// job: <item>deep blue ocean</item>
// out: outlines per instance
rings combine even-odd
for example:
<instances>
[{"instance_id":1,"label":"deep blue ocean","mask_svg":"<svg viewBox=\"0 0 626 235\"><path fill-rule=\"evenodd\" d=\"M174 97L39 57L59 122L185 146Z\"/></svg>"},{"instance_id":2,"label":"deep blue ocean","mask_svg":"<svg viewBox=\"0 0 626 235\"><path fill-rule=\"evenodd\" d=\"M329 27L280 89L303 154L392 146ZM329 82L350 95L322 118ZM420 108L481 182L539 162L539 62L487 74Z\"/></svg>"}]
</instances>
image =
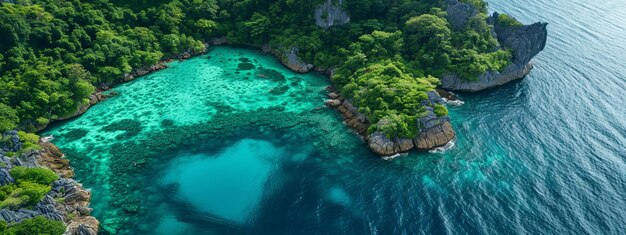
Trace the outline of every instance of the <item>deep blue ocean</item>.
<instances>
[{"instance_id":1,"label":"deep blue ocean","mask_svg":"<svg viewBox=\"0 0 626 235\"><path fill-rule=\"evenodd\" d=\"M289 72L272 58L249 49L216 47L206 55L170 64L170 68L114 88L118 95L97 105L77 119L55 126L43 133L55 135L55 142L64 151L76 169L77 179L93 191L92 212L101 222L103 234L488 234L626 234L626 2L617 0L598 1L586 0L491 0L489 10L511 14L523 23L548 22L548 45L532 62L536 67L525 79L483 92L458 94L465 104L460 106L448 106L458 137L450 150L429 153L416 153L390 160L384 160L370 153L363 142L347 129L334 111L323 107L328 79L316 74L301 75Z\"/></svg>"}]
</instances>

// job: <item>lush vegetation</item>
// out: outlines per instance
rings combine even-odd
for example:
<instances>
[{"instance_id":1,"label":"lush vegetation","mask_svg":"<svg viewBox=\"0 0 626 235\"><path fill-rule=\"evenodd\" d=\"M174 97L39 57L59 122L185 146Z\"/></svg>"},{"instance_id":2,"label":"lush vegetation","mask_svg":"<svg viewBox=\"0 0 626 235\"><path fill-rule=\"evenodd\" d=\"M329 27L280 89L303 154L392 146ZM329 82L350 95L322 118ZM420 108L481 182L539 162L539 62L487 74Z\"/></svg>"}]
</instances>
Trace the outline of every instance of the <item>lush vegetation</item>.
<instances>
[{"instance_id":1,"label":"lush vegetation","mask_svg":"<svg viewBox=\"0 0 626 235\"><path fill-rule=\"evenodd\" d=\"M0 221L0 234L9 235L62 235L65 231L65 226L63 222L57 221L49 220L42 216L38 216L30 219L25 220L20 223L8 225L5 221Z\"/></svg>"},{"instance_id":2,"label":"lush vegetation","mask_svg":"<svg viewBox=\"0 0 626 235\"><path fill-rule=\"evenodd\" d=\"M45 168L29 168L18 166L12 168L10 171L11 176L16 180L16 184L9 184L0 186L0 208L18 209L22 207L34 206L37 202L41 201L51 188L50 184L60 177L52 171Z\"/></svg>"},{"instance_id":3,"label":"lush vegetation","mask_svg":"<svg viewBox=\"0 0 626 235\"><path fill-rule=\"evenodd\" d=\"M298 48L298 54L303 60L324 68L337 68L339 72L334 80L339 88L346 89L349 98L353 98L375 122L386 116L398 115L395 119L407 124L421 112L411 99L424 97L424 92L438 84L435 78L453 73L470 81L486 71L502 69L509 61L511 53L505 50L497 50L498 44L490 33L491 27L486 24L486 3L482 0L462 0L478 8L479 13L461 30L453 30L446 18L444 0L400 0L396 1L362 0L345 1L343 8L350 13L351 23L326 29L316 26L313 11L323 0L306 1L301 0L247 1L221 0L162 0L156 1L134 0L84 0L64 1L42 0L18 0L15 4L3 3L0 7L0 34L5 37L0 43L0 132L18 127L24 130L35 130L53 120L74 113L79 106L87 103L89 97L99 85L115 83L134 68L154 64L171 54L205 50L203 41L225 35L231 43L259 46L267 44L274 48L285 49ZM394 66L400 73L386 74L391 80L374 79L367 69L374 71ZM381 95L382 87L376 92L358 92L375 84L388 87L383 102L369 96ZM413 136L416 130L406 131L406 125L401 125L400 136ZM394 82L401 82L405 94L392 94L399 85ZM397 95L402 101L387 99Z\"/></svg>"},{"instance_id":4,"label":"lush vegetation","mask_svg":"<svg viewBox=\"0 0 626 235\"><path fill-rule=\"evenodd\" d=\"M521 27L524 25L522 24L514 18L504 13L500 13L498 16L497 23L498 25L506 27Z\"/></svg>"}]
</instances>

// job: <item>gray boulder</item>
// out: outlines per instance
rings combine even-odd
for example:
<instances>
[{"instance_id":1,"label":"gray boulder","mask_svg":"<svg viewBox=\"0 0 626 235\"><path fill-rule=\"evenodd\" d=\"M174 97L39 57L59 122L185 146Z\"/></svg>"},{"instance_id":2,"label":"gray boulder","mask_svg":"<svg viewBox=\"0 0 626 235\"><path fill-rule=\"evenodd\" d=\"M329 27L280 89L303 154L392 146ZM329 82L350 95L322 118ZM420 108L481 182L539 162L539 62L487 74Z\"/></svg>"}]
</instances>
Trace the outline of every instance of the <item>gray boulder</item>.
<instances>
[{"instance_id":1,"label":"gray boulder","mask_svg":"<svg viewBox=\"0 0 626 235\"><path fill-rule=\"evenodd\" d=\"M73 231L72 235L96 235L96 232L90 227L84 224L80 224L77 229Z\"/></svg>"},{"instance_id":2,"label":"gray boulder","mask_svg":"<svg viewBox=\"0 0 626 235\"><path fill-rule=\"evenodd\" d=\"M3 137L8 139L8 141L3 143L0 143L0 149L2 149L4 153L9 152L15 152L19 151L22 147L22 143L21 143L18 135L16 130L11 130L13 131L8 131L3 134Z\"/></svg>"},{"instance_id":3,"label":"gray boulder","mask_svg":"<svg viewBox=\"0 0 626 235\"><path fill-rule=\"evenodd\" d=\"M301 73L306 73L310 71L313 67L313 65L308 64L304 62L299 58L297 54L299 50L298 48L292 46L291 50L286 50L284 53L284 57L286 57L282 60L285 65L286 66L293 71Z\"/></svg>"},{"instance_id":4,"label":"gray boulder","mask_svg":"<svg viewBox=\"0 0 626 235\"><path fill-rule=\"evenodd\" d=\"M31 218L35 216L29 217L29 216L35 213L25 213L21 211L13 211L5 209L1 209L3 210L0 210L0 220L3 220L8 223L15 222L19 222L25 219Z\"/></svg>"},{"instance_id":5,"label":"gray boulder","mask_svg":"<svg viewBox=\"0 0 626 235\"><path fill-rule=\"evenodd\" d=\"M38 161L39 153L38 151L30 151L30 152L23 154L22 155L15 158L14 163L15 166L20 166L32 168L33 167L38 167L39 165Z\"/></svg>"},{"instance_id":6,"label":"gray boulder","mask_svg":"<svg viewBox=\"0 0 626 235\"><path fill-rule=\"evenodd\" d=\"M6 168L0 168L0 186L2 186L8 184L15 183L15 179L11 176L8 169Z\"/></svg>"}]
</instances>

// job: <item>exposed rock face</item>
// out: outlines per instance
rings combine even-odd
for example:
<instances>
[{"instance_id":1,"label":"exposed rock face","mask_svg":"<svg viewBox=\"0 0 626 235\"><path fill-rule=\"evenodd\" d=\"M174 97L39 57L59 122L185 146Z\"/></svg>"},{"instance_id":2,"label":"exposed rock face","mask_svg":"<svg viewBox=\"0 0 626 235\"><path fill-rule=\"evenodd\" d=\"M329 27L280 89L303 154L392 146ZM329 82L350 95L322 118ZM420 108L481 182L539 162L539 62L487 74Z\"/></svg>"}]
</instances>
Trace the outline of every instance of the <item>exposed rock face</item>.
<instances>
[{"instance_id":1,"label":"exposed rock face","mask_svg":"<svg viewBox=\"0 0 626 235\"><path fill-rule=\"evenodd\" d=\"M442 84L442 88L450 90L467 91L471 92L483 90L504 84L517 79L523 78L532 70L533 66L529 63L531 59L544 49L547 39L547 23L535 23L530 25L520 26L504 26L497 23L499 13L495 13L488 19L488 23L494 25L494 30L500 44L506 48L512 49L513 53L513 59L511 64L504 68L502 72L494 71L490 71L480 76L477 81L467 81L455 75L450 75L444 76L441 80Z\"/></svg>"},{"instance_id":2,"label":"exposed rock face","mask_svg":"<svg viewBox=\"0 0 626 235\"><path fill-rule=\"evenodd\" d=\"M544 49L547 41L547 23L538 22L533 24L520 27L506 27L498 23L499 14L496 12L487 20L493 24L498 39L505 47L513 49L513 64L520 68L529 63L531 59Z\"/></svg>"},{"instance_id":3,"label":"exposed rock face","mask_svg":"<svg viewBox=\"0 0 626 235\"><path fill-rule=\"evenodd\" d=\"M415 146L417 150L426 151L434 148L443 146L455 138L455 133L449 121L446 121L439 125L434 126L430 128L426 128L422 129L420 133L417 137L413 139Z\"/></svg>"},{"instance_id":4,"label":"exposed rock face","mask_svg":"<svg viewBox=\"0 0 626 235\"><path fill-rule=\"evenodd\" d=\"M411 139L401 138L394 138L390 139L386 137L384 133L380 132L375 132L368 137L368 145L372 151L380 155L386 156L393 155L397 153L407 152L414 148L414 144Z\"/></svg>"},{"instance_id":5,"label":"exposed rock face","mask_svg":"<svg viewBox=\"0 0 626 235\"><path fill-rule=\"evenodd\" d=\"M462 3L458 2L458 0L449 0L448 5L446 10L447 14L446 18L447 18L448 22L452 25L455 30L459 30L463 29L471 17L475 16L479 13L477 9L470 4Z\"/></svg>"},{"instance_id":6,"label":"exposed rock face","mask_svg":"<svg viewBox=\"0 0 626 235\"><path fill-rule=\"evenodd\" d=\"M0 168L0 186L3 186L7 184L15 183L15 182L14 178L10 175L9 171L5 168Z\"/></svg>"},{"instance_id":7,"label":"exposed rock face","mask_svg":"<svg viewBox=\"0 0 626 235\"><path fill-rule=\"evenodd\" d=\"M335 25L340 25L349 23L350 19L346 11L342 9L343 4L343 0L339 0L338 5L333 5L331 0L327 0L325 3L318 7L317 7L315 11L316 25L323 28L328 28Z\"/></svg>"},{"instance_id":8,"label":"exposed rock face","mask_svg":"<svg viewBox=\"0 0 626 235\"><path fill-rule=\"evenodd\" d=\"M272 50L272 54L280 58L282 63L291 70L295 72L303 73L307 73L308 72L313 68L313 64L308 64L304 62L299 58L297 54L299 49L295 47L293 47L289 50L284 50L282 53L277 50Z\"/></svg>"},{"instance_id":9,"label":"exposed rock face","mask_svg":"<svg viewBox=\"0 0 626 235\"><path fill-rule=\"evenodd\" d=\"M0 153L5 154L3 153L10 152L15 152L22 148L22 144L20 141L17 131L13 130L12 131L8 131L3 134L4 138L8 138L8 142L0 143Z\"/></svg>"},{"instance_id":10,"label":"exposed rock face","mask_svg":"<svg viewBox=\"0 0 626 235\"><path fill-rule=\"evenodd\" d=\"M93 217L86 217L84 218L78 219L72 222L68 225L66 234L71 235L97 235L99 225L99 221L97 220Z\"/></svg>"},{"instance_id":11,"label":"exposed rock face","mask_svg":"<svg viewBox=\"0 0 626 235\"><path fill-rule=\"evenodd\" d=\"M443 90L444 89L457 91L474 92L483 90L499 86L524 77L531 71L533 67L531 64L527 64L520 69L512 64L506 67L502 72L494 71L489 71L482 75L480 75L477 81L470 81L462 79L455 75L446 75L441 80Z\"/></svg>"},{"instance_id":12,"label":"exposed rock face","mask_svg":"<svg viewBox=\"0 0 626 235\"><path fill-rule=\"evenodd\" d=\"M135 78L146 75L153 72L161 70L167 68L166 64L160 62L155 65L147 66L142 66L138 68L133 69L130 73L125 75L124 81L129 81L134 79ZM189 55L188 53L184 53L181 57L182 58L186 57L184 55Z\"/></svg>"}]
</instances>

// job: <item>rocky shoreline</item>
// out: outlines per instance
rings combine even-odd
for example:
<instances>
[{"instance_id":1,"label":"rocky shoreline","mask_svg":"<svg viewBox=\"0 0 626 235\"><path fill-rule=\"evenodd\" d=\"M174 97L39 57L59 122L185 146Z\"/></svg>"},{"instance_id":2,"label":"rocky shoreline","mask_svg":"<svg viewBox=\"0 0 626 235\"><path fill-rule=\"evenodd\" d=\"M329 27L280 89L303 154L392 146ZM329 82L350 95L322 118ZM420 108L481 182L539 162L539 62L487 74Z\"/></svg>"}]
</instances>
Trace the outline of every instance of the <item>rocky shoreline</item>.
<instances>
[{"instance_id":1,"label":"rocky shoreline","mask_svg":"<svg viewBox=\"0 0 626 235\"><path fill-rule=\"evenodd\" d=\"M27 209L23 208L17 210L5 209L0 209L0 219L9 223L19 223L20 221L38 216L43 216L47 219L61 221L68 225L64 234L73 235L97 235L99 228L99 221L94 217L90 215L92 209L89 206L91 194L88 190L84 189L82 185L71 178L75 175L69 164L69 160L65 159L61 151L53 144L49 142L44 137L39 143L43 150L36 150L27 152L15 157L10 157L3 155L7 152L17 152L22 148L17 131L10 131L3 134L9 139L9 143L4 146L0 146L0 165L0 185L15 183L15 179L8 173L12 168L17 166L30 167L41 167L50 169L56 173L60 178L52 183L51 190L45 195L43 199L32 208Z\"/></svg>"}]
</instances>

